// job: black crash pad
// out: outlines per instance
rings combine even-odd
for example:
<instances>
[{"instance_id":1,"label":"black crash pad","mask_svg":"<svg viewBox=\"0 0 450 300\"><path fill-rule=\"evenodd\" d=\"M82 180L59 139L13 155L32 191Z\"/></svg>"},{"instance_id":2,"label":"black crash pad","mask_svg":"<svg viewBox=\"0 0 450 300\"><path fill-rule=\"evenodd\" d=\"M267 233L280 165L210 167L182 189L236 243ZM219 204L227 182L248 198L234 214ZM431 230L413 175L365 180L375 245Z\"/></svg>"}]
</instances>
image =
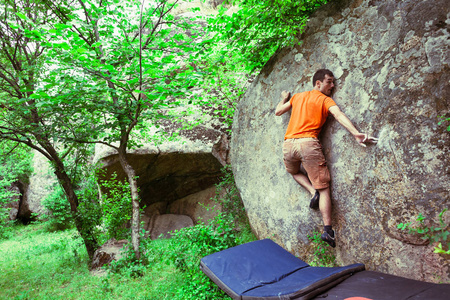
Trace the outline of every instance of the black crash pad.
<instances>
[{"instance_id":1,"label":"black crash pad","mask_svg":"<svg viewBox=\"0 0 450 300\"><path fill-rule=\"evenodd\" d=\"M312 267L287 251L269 239L244 244L212 254L201 259L200 268L204 273L233 299L251 300L262 299L310 299L336 285L355 273L365 269L364 264L355 264L343 267Z\"/></svg>"},{"instance_id":2,"label":"black crash pad","mask_svg":"<svg viewBox=\"0 0 450 300\"><path fill-rule=\"evenodd\" d=\"M359 297L360 299L381 300L450 300L450 284L437 284L419 281L382 273L371 271L364 271L355 274L338 285L316 297L315 300L341 300L350 299L354 297Z\"/></svg>"}]
</instances>

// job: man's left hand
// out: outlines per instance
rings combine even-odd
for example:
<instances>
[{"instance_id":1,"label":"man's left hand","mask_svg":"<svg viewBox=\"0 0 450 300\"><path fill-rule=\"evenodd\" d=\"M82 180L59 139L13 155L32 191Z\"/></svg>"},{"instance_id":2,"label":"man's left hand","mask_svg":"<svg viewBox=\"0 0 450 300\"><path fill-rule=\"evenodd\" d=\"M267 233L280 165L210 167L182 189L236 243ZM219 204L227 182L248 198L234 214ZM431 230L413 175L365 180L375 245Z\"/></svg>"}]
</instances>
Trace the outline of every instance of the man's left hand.
<instances>
[{"instance_id":1,"label":"man's left hand","mask_svg":"<svg viewBox=\"0 0 450 300\"><path fill-rule=\"evenodd\" d=\"M360 146L366 147L367 142L368 143L372 143L374 144L378 142L378 138L372 137L367 134L361 134L363 133L355 135L355 137Z\"/></svg>"}]
</instances>

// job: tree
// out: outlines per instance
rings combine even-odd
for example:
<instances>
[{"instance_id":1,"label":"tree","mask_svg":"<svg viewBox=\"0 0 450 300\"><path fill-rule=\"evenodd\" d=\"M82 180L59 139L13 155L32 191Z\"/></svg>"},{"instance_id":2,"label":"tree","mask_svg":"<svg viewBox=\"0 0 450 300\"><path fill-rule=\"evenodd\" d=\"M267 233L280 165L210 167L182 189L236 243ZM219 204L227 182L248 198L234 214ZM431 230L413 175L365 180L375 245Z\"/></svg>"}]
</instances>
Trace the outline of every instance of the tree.
<instances>
[{"instance_id":1,"label":"tree","mask_svg":"<svg viewBox=\"0 0 450 300\"><path fill-rule=\"evenodd\" d=\"M59 183L63 189L70 204L71 211L75 217L75 222L77 229L84 241L88 254L91 259L98 246L97 242L92 234L92 228L83 224L82 217L77 213L79 202L75 191L74 184L68 174L64 159L76 146L76 144L62 144L59 134L70 129L70 123L63 128L58 128L58 120L66 118L66 112L62 109L51 109L60 105L59 99L50 96L51 87L40 86L40 81L47 75L45 69L46 49L43 40L42 32L39 28L44 27L55 21L56 15L47 11L46 7L40 2L32 2L17 0L9 0L1 3L0 22L1 46L0 51L0 89L1 93L0 102L0 138L25 145L39 152L47 158L51 163Z\"/></svg>"},{"instance_id":2,"label":"tree","mask_svg":"<svg viewBox=\"0 0 450 300\"><path fill-rule=\"evenodd\" d=\"M41 27L50 42L44 45L51 49L48 64L53 63L55 67L51 69L43 84L47 87L60 88L58 94L53 94L71 113L64 118L64 123L78 124L81 130L74 129L61 135L68 141L82 143L98 143L106 145L116 150L131 189L132 207L132 223L131 240L136 257L139 258L139 195L135 170L129 162L127 154L128 150L139 143L133 139L133 133L145 128L146 124L156 124L158 120L168 116L161 110L181 105L180 97L184 97L191 86L195 85L197 75L192 61L199 48L196 39L199 33L197 24L191 20L170 15L181 1L156 0L145 6L136 0L118 1L102 1L88 0L79 2L71 7L51 2L45 2L48 9L58 16L59 21L48 28ZM59 128L64 128L64 124L60 124Z\"/></svg>"}]
</instances>

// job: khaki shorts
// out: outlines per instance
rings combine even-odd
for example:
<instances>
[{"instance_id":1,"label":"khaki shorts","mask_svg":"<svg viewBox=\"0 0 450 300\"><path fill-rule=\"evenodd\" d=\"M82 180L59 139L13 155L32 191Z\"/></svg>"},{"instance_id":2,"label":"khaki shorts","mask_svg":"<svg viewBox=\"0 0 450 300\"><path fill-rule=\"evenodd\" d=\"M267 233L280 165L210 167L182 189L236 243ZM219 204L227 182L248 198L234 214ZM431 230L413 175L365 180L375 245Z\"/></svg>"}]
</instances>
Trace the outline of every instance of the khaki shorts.
<instances>
[{"instance_id":1,"label":"khaki shorts","mask_svg":"<svg viewBox=\"0 0 450 300\"><path fill-rule=\"evenodd\" d=\"M299 138L297 139L288 139L284 141L283 147L284 161L287 172L293 175L298 174L302 165L306 171L309 179L315 189L323 189L329 187L330 175L320 142L315 138Z\"/></svg>"}]
</instances>

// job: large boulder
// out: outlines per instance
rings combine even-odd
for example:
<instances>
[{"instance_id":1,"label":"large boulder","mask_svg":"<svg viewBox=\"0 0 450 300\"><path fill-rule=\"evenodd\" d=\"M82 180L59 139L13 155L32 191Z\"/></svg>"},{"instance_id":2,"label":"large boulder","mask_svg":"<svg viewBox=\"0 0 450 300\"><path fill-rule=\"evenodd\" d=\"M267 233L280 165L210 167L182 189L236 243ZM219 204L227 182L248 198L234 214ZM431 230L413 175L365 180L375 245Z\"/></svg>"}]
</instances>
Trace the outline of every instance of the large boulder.
<instances>
[{"instance_id":1,"label":"large boulder","mask_svg":"<svg viewBox=\"0 0 450 300\"><path fill-rule=\"evenodd\" d=\"M360 147L346 130L333 119L328 120L320 136L332 177L333 224L337 234L337 247L335 251L338 264L363 263L370 269L421 280L449 282L449 261L434 252L432 245L424 245L413 237L397 229L397 224L412 221L421 213L431 222L438 223L438 214L450 204L450 166L449 162L450 134L444 125L438 125L439 116L448 115L450 100L450 59L449 6L447 0L425 1L420 0L404 1L343 0L332 1L321 9L310 19L300 45L279 51L266 65L239 105L234 120L231 144L231 160L236 182L247 210L252 227L260 238L270 236L291 252L305 259L311 243L306 236L323 227L320 212L308 208L310 196L285 170L281 150L284 135L290 115L275 117L274 112L282 90L300 92L312 89L312 76L317 69L328 68L334 72L337 86L333 97L339 106L362 132L367 132L381 139L376 146Z\"/></svg>"},{"instance_id":2,"label":"large boulder","mask_svg":"<svg viewBox=\"0 0 450 300\"><path fill-rule=\"evenodd\" d=\"M223 136L222 132L204 127L198 127L190 131L183 133L178 141L166 141L158 145L148 143L137 149L129 151L128 158L129 162L133 167L138 177L138 184L140 191L141 207L153 207L154 204L164 202L166 206L180 199L210 188L219 181L223 166L221 162L226 163L227 159L223 153L217 154L215 149L222 149L226 140ZM105 171L104 178L110 178L112 174L116 173L119 179L124 179L125 175L119 161L118 156L114 149L103 146L97 146L95 159ZM146 208L146 214L151 216L152 212Z\"/></svg>"}]
</instances>

